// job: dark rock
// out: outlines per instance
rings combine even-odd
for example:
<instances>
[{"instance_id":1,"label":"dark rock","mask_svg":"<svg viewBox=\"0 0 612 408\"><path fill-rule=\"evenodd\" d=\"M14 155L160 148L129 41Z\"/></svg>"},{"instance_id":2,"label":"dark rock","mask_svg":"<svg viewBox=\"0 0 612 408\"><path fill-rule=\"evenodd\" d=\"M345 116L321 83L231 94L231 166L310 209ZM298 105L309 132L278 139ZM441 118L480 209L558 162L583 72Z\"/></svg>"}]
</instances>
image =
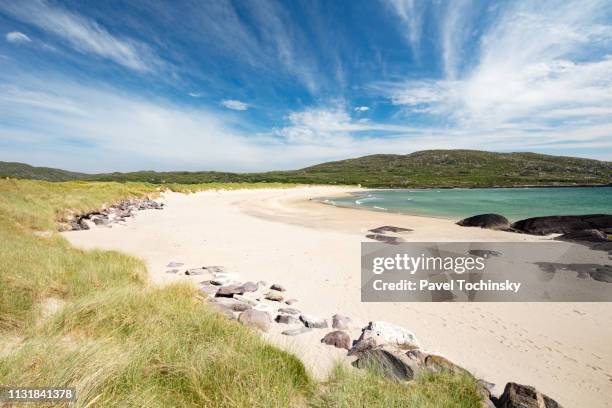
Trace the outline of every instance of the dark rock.
<instances>
[{"instance_id":1,"label":"dark rock","mask_svg":"<svg viewBox=\"0 0 612 408\"><path fill-rule=\"evenodd\" d=\"M310 315L305 314L301 314L299 319L303 322L306 327L311 328L327 328L328 324L326 320L322 318Z\"/></svg>"},{"instance_id":2,"label":"dark rock","mask_svg":"<svg viewBox=\"0 0 612 408\"><path fill-rule=\"evenodd\" d=\"M388 243L386 244L396 245L406 241L405 240L401 238L397 237L389 236L381 234L368 234L367 233L366 238L381 242Z\"/></svg>"},{"instance_id":3,"label":"dark rock","mask_svg":"<svg viewBox=\"0 0 612 408\"><path fill-rule=\"evenodd\" d=\"M301 321L296 317L292 315L284 314L280 314L276 317L275 321L278 323L285 324L296 324L300 323L301 325Z\"/></svg>"},{"instance_id":4,"label":"dark rock","mask_svg":"<svg viewBox=\"0 0 612 408\"><path fill-rule=\"evenodd\" d=\"M289 336L294 336L308 332L313 330L307 327L301 327L299 328L286 330L281 332L281 334Z\"/></svg>"},{"instance_id":5,"label":"dark rock","mask_svg":"<svg viewBox=\"0 0 612 408\"><path fill-rule=\"evenodd\" d=\"M542 271L554 274L560 271L563 272L576 272L579 278L583 279L590 278L599 282L612 283L612 265L588 264L566 264L546 262L537 262L535 263Z\"/></svg>"},{"instance_id":6,"label":"dark rock","mask_svg":"<svg viewBox=\"0 0 612 408\"><path fill-rule=\"evenodd\" d=\"M234 284L234 285L221 286L217 292L216 295L218 297L231 297L236 294L242 295L244 293L242 289L241 285Z\"/></svg>"},{"instance_id":7,"label":"dark rock","mask_svg":"<svg viewBox=\"0 0 612 408\"><path fill-rule=\"evenodd\" d=\"M350 318L339 314L336 314L332 316L332 328L340 330L347 330L352 322Z\"/></svg>"},{"instance_id":8,"label":"dark rock","mask_svg":"<svg viewBox=\"0 0 612 408\"><path fill-rule=\"evenodd\" d=\"M561 405L549 397L541 393L531 386L522 385L514 383L507 383L503 393L499 399L497 407L500 408L561 408Z\"/></svg>"},{"instance_id":9,"label":"dark rock","mask_svg":"<svg viewBox=\"0 0 612 408\"><path fill-rule=\"evenodd\" d=\"M468 253L475 256L480 257L486 258L493 257L498 257L502 255L500 252L492 250L481 250L476 249L472 250L469 250Z\"/></svg>"},{"instance_id":10,"label":"dark rock","mask_svg":"<svg viewBox=\"0 0 612 408\"><path fill-rule=\"evenodd\" d=\"M587 230L582 230L570 232L562 235L556 238L558 240L568 241L575 242L575 241L582 242L607 242L611 241L605 233L601 231L594 229L589 229Z\"/></svg>"},{"instance_id":11,"label":"dark rock","mask_svg":"<svg viewBox=\"0 0 612 408\"><path fill-rule=\"evenodd\" d=\"M530 218L518 221L512 224L513 229L521 232L536 235L546 235L555 233L560 234L567 234L573 232L592 229L601 230L612 228L612 214L591 214L589 215L551 216L545 217L538 217Z\"/></svg>"},{"instance_id":12,"label":"dark rock","mask_svg":"<svg viewBox=\"0 0 612 408\"><path fill-rule=\"evenodd\" d=\"M330 345L332 345L337 348L343 348L348 350L351 346L351 342L350 337L346 332L339 330L333 331L325 335L321 341L323 343Z\"/></svg>"},{"instance_id":13,"label":"dark rock","mask_svg":"<svg viewBox=\"0 0 612 408\"><path fill-rule=\"evenodd\" d=\"M246 326L258 329L266 332L270 329L271 321L269 314L265 312L253 309L250 309L240 313L238 320L240 322Z\"/></svg>"},{"instance_id":14,"label":"dark rock","mask_svg":"<svg viewBox=\"0 0 612 408\"><path fill-rule=\"evenodd\" d=\"M279 284L275 284L277 283L270 285L270 289L282 292L286 291L285 287Z\"/></svg>"},{"instance_id":15,"label":"dark rock","mask_svg":"<svg viewBox=\"0 0 612 408\"><path fill-rule=\"evenodd\" d=\"M243 293L244 292L254 292L258 290L258 286L256 283L252 282L249 281L242 284Z\"/></svg>"},{"instance_id":16,"label":"dark rock","mask_svg":"<svg viewBox=\"0 0 612 408\"><path fill-rule=\"evenodd\" d=\"M418 369L417 364L408 358L403 353L392 350L382 349L369 349L362 353L358 359L353 364L354 367L365 369L372 369L388 378L400 381L408 381L413 380Z\"/></svg>"},{"instance_id":17,"label":"dark rock","mask_svg":"<svg viewBox=\"0 0 612 408\"><path fill-rule=\"evenodd\" d=\"M406 228L391 226L382 226L377 228L371 229L368 231L377 234L383 234L387 232L397 233L414 231L411 229Z\"/></svg>"},{"instance_id":18,"label":"dark rock","mask_svg":"<svg viewBox=\"0 0 612 408\"><path fill-rule=\"evenodd\" d=\"M510 227L510 223L507 218L501 215L497 214L480 214L458 221L457 225L468 227L477 227L489 229L500 230L507 229Z\"/></svg>"}]
</instances>

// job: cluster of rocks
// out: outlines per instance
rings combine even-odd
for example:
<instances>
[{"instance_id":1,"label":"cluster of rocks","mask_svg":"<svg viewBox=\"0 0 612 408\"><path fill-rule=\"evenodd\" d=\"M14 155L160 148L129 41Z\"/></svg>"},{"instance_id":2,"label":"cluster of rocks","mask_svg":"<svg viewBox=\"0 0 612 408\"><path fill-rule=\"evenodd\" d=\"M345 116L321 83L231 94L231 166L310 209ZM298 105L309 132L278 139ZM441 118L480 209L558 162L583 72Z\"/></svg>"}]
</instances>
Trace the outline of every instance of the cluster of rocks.
<instances>
[{"instance_id":1,"label":"cluster of rocks","mask_svg":"<svg viewBox=\"0 0 612 408\"><path fill-rule=\"evenodd\" d=\"M320 342L334 347L347 350L347 355L354 359L352 366L359 368L372 368L389 378L399 381L412 381L419 373L448 371L455 373L470 373L466 370L442 356L425 352L414 333L404 328L385 321L373 321L361 329L360 337L352 341L349 330L357 327L350 317L337 314L328 319L303 312L289 304L295 303L296 299L287 299L287 291L283 286L277 283L270 285L263 281L254 282L250 281L242 282L238 280L238 275L226 272L222 266L205 266L200 268L184 270L185 275L210 273L211 278L200 282L200 290L208 305L229 319L236 320L244 325L263 332L268 332L273 324L288 325L287 329L282 331L282 335L293 336L319 329L327 329ZM501 396L497 397L490 393L494 385L483 380L478 380L478 391L482 398L481 408L552 408L561 407L555 401L530 386L508 383ZM180 265L172 262L169 267Z\"/></svg>"},{"instance_id":2,"label":"cluster of rocks","mask_svg":"<svg viewBox=\"0 0 612 408\"><path fill-rule=\"evenodd\" d=\"M105 226L126 221L126 218L132 217L136 211L151 209L155 209L159 210L163 209L164 204L146 198L144 199L139 199L125 200L102 209L73 217L69 222L70 230L87 230L94 226Z\"/></svg>"}]
</instances>

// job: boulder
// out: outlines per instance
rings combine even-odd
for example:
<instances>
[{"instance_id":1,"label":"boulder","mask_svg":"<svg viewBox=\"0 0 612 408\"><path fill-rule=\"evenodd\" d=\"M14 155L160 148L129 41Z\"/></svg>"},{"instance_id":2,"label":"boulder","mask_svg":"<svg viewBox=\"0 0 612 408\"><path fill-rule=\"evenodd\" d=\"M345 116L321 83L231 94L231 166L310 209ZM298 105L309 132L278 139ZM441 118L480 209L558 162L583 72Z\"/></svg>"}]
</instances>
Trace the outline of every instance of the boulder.
<instances>
[{"instance_id":1,"label":"boulder","mask_svg":"<svg viewBox=\"0 0 612 408\"><path fill-rule=\"evenodd\" d=\"M276 283L271 285L270 289L282 292L286 291L285 287L279 284Z\"/></svg>"},{"instance_id":2,"label":"boulder","mask_svg":"<svg viewBox=\"0 0 612 408\"><path fill-rule=\"evenodd\" d=\"M250 282L246 282L241 285L242 286L243 292L254 292L258 290L258 286L256 283L249 281Z\"/></svg>"},{"instance_id":3,"label":"boulder","mask_svg":"<svg viewBox=\"0 0 612 408\"><path fill-rule=\"evenodd\" d=\"M507 383L503 393L500 397L497 406L499 408L561 408L561 405L549 397L541 393L531 386L522 385L514 383Z\"/></svg>"},{"instance_id":4,"label":"boulder","mask_svg":"<svg viewBox=\"0 0 612 408\"><path fill-rule=\"evenodd\" d=\"M555 239L566 241L589 242L607 242L612 241L608 238L607 234L599 230L593 229L589 229L585 230L582 230L570 232L562 235Z\"/></svg>"},{"instance_id":5,"label":"boulder","mask_svg":"<svg viewBox=\"0 0 612 408\"><path fill-rule=\"evenodd\" d=\"M300 311L294 308L288 307L284 308L279 308L278 311L279 313L288 314L296 316L298 316L302 313Z\"/></svg>"},{"instance_id":6,"label":"boulder","mask_svg":"<svg viewBox=\"0 0 612 408\"><path fill-rule=\"evenodd\" d=\"M510 227L510 223L507 218L501 215L492 213L490 214L483 214L477 215L458 221L457 225L468 227L477 227L489 229L500 230L507 229Z\"/></svg>"},{"instance_id":7,"label":"boulder","mask_svg":"<svg viewBox=\"0 0 612 408\"><path fill-rule=\"evenodd\" d=\"M494 384L485 381L481 379L478 379L476 384L477 388L477 391L481 398L480 404L480 408L496 408L491 398L491 391L494 387Z\"/></svg>"},{"instance_id":8,"label":"boulder","mask_svg":"<svg viewBox=\"0 0 612 408\"><path fill-rule=\"evenodd\" d=\"M386 377L392 379L399 381L408 381L413 380L418 369L418 365L403 353L396 350L381 348L379 349L370 349L361 354L357 360L353 362L353 366L364 369L372 369Z\"/></svg>"},{"instance_id":9,"label":"boulder","mask_svg":"<svg viewBox=\"0 0 612 408\"><path fill-rule=\"evenodd\" d=\"M218 291L219 287L211 284L204 284L200 286L199 291L201 294L206 296L207 297L214 297Z\"/></svg>"},{"instance_id":10,"label":"boulder","mask_svg":"<svg viewBox=\"0 0 612 408\"><path fill-rule=\"evenodd\" d=\"M293 329L289 329L281 332L281 334L289 336L294 336L308 332L312 330L312 329L303 326L298 328Z\"/></svg>"},{"instance_id":11,"label":"boulder","mask_svg":"<svg viewBox=\"0 0 612 408\"><path fill-rule=\"evenodd\" d=\"M216 297L211 300L211 303L219 304L223 305L236 312L242 312L252 308L252 306L248 304L232 298L224 297Z\"/></svg>"},{"instance_id":12,"label":"boulder","mask_svg":"<svg viewBox=\"0 0 612 408\"><path fill-rule=\"evenodd\" d=\"M281 302L283 299L283 294L279 291L276 290L272 290L265 294L265 299L267 299L273 301Z\"/></svg>"},{"instance_id":13,"label":"boulder","mask_svg":"<svg viewBox=\"0 0 612 408\"><path fill-rule=\"evenodd\" d=\"M266 332L270 329L271 321L269 314L265 312L258 310L250 309L243 312L239 314L238 321L246 326L260 330Z\"/></svg>"},{"instance_id":14,"label":"boulder","mask_svg":"<svg viewBox=\"0 0 612 408\"><path fill-rule=\"evenodd\" d=\"M351 324L352 322L350 318L339 314L336 314L332 316L332 328L340 330L347 330Z\"/></svg>"},{"instance_id":15,"label":"boulder","mask_svg":"<svg viewBox=\"0 0 612 408\"><path fill-rule=\"evenodd\" d=\"M349 354L358 354L370 349L382 346L403 350L407 350L420 349L420 345L415 335L406 329L388 322L382 321L375 321L370 323L363 331L361 335L351 350Z\"/></svg>"},{"instance_id":16,"label":"boulder","mask_svg":"<svg viewBox=\"0 0 612 408\"><path fill-rule=\"evenodd\" d=\"M591 214L588 215L552 216L530 218L518 221L512 224L512 229L525 233L536 235L546 235L555 233L560 234L567 234L573 232L592 229L601 230L612 228L612 214Z\"/></svg>"},{"instance_id":17,"label":"boulder","mask_svg":"<svg viewBox=\"0 0 612 408\"><path fill-rule=\"evenodd\" d=\"M245 296L237 294L236 294L232 297L237 300L245 303L250 305L251 306L255 306L259 303L258 302Z\"/></svg>"},{"instance_id":18,"label":"boulder","mask_svg":"<svg viewBox=\"0 0 612 408\"><path fill-rule=\"evenodd\" d=\"M267 304L261 303L259 303L253 307L253 309L264 312L268 314L270 318L271 321L274 315L276 315L275 310L273 307Z\"/></svg>"},{"instance_id":19,"label":"boulder","mask_svg":"<svg viewBox=\"0 0 612 408\"><path fill-rule=\"evenodd\" d=\"M431 355L427 355L424 361L424 367L430 371L434 372L438 372L447 371L454 373L468 373L468 371L452 362L444 357L437 355L429 354Z\"/></svg>"},{"instance_id":20,"label":"boulder","mask_svg":"<svg viewBox=\"0 0 612 408\"><path fill-rule=\"evenodd\" d=\"M276 317L275 321L278 323L285 324L301 324L301 321L296 317L292 315L284 314L280 314Z\"/></svg>"},{"instance_id":21,"label":"boulder","mask_svg":"<svg viewBox=\"0 0 612 408\"><path fill-rule=\"evenodd\" d=\"M328 325L327 321L323 318L318 317L306 314L301 314L299 319L303 322L306 327L311 328L326 328L329 326Z\"/></svg>"},{"instance_id":22,"label":"boulder","mask_svg":"<svg viewBox=\"0 0 612 408\"><path fill-rule=\"evenodd\" d=\"M217 297L231 297L235 295L236 294L242 295L244 292L241 286L242 285L235 284L231 284L233 285L221 286L219 289L216 294Z\"/></svg>"},{"instance_id":23,"label":"boulder","mask_svg":"<svg viewBox=\"0 0 612 408\"><path fill-rule=\"evenodd\" d=\"M332 345L337 348L350 349L351 343L350 336L345 332L340 330L336 330L329 333L324 336L321 342L328 345Z\"/></svg>"}]
</instances>

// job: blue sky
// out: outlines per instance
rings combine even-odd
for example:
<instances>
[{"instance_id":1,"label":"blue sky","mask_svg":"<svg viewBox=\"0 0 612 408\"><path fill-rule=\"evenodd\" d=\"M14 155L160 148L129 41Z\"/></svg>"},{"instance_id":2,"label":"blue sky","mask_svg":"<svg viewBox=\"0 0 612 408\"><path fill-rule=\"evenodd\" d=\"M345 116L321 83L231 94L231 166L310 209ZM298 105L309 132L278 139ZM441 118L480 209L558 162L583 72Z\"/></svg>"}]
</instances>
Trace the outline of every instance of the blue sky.
<instances>
[{"instance_id":1,"label":"blue sky","mask_svg":"<svg viewBox=\"0 0 612 408\"><path fill-rule=\"evenodd\" d=\"M608 0L558 1L421 1L417 0L321 1L92 1L0 0L0 159L90 172L141 170L212 170L251 171L298 168L325 161L379 153L404 153L430 148L470 148L497 151L529 151L612 160L612 3Z\"/></svg>"}]
</instances>

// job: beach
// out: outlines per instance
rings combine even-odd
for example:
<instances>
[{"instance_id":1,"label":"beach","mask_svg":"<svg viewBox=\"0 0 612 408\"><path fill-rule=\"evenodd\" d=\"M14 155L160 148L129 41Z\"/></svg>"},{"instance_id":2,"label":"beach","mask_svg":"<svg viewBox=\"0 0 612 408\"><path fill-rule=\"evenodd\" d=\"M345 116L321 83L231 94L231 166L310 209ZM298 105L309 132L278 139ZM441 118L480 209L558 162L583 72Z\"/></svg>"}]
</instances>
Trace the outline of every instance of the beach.
<instances>
[{"instance_id":1,"label":"beach","mask_svg":"<svg viewBox=\"0 0 612 408\"><path fill-rule=\"evenodd\" d=\"M356 189L347 187L301 187L288 189L263 189L228 191L209 191L192 194L165 193L162 199L166 209L143 211L123 225L62 233L76 247L120 250L145 260L153 283L162 285L178 281L192 280L196 285L202 277L167 273L169 262L184 263L185 268L222 264L229 272L240 274L241 279L282 284L290 295L299 301L294 306L303 311L328 318L336 312L349 316L357 323L351 333L352 338L359 334L359 327L373 320L385 320L414 331L426 351L439 353L477 376L495 384L497 394L508 381L531 385L568 407L610 407L612 391L612 305L603 303L361 303L360 298L360 245L370 229L386 225L413 229L400 235L405 241L495 241L506 242L546 240L550 238L458 226L450 219L413 216L335 207L317 202L314 198L346 193ZM313 375L323 379L335 362L345 359L346 351L321 344L319 340L328 330L320 329L294 337L282 336L276 328L266 335L272 342L298 355Z\"/></svg>"}]
</instances>

